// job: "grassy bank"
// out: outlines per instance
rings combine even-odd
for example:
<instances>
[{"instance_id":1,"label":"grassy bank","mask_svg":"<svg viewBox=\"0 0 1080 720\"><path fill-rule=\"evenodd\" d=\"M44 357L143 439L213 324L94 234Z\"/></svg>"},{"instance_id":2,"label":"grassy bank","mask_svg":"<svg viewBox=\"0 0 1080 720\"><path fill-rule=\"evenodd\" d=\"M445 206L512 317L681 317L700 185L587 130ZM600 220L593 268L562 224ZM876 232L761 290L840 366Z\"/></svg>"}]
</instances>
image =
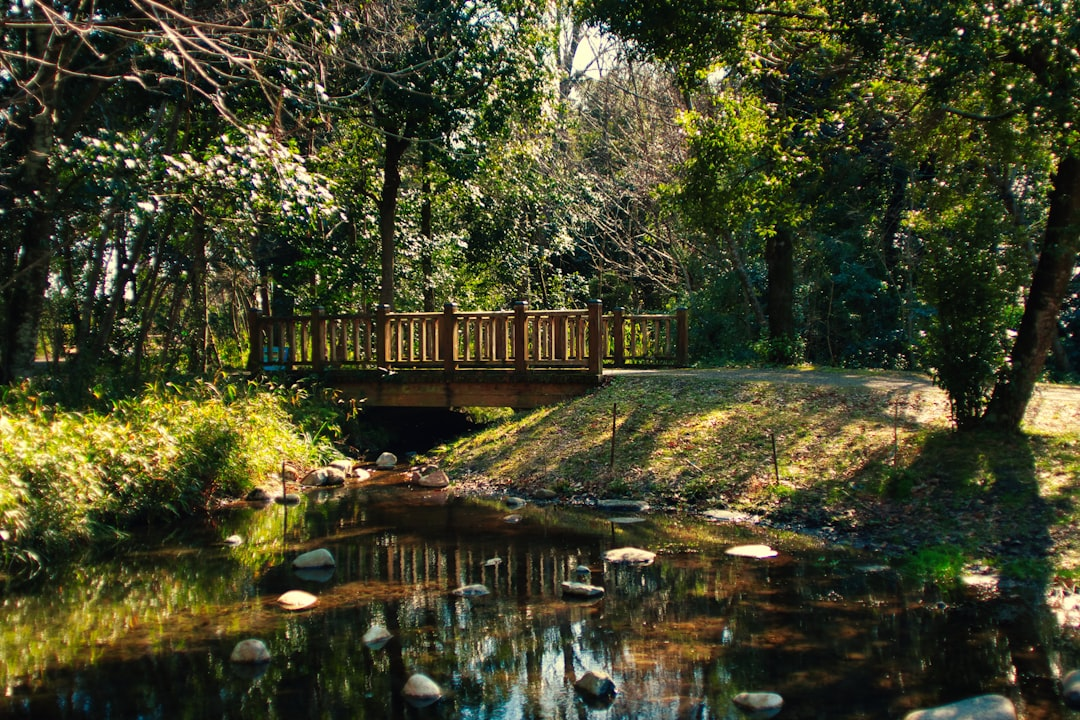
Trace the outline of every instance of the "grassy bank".
<instances>
[{"instance_id":1,"label":"grassy bank","mask_svg":"<svg viewBox=\"0 0 1080 720\"><path fill-rule=\"evenodd\" d=\"M1040 393L1033 402L1024 436L953 432L944 395L921 378L829 373L791 376L715 371L669 376L619 377L592 395L553 407L517 414L440 451L441 460L464 492L508 492L528 496L545 487L571 503L606 497L640 498L656 506L694 511L720 507L752 514L763 522L813 532L878 552L949 569L971 562L989 563L1016 574L1053 572L1070 576L1080 570L1080 511L1075 496L1080 480L1080 392Z\"/></svg>"},{"instance_id":2,"label":"grassy bank","mask_svg":"<svg viewBox=\"0 0 1080 720\"><path fill-rule=\"evenodd\" d=\"M67 408L53 401L43 383L6 389L0 408L0 570L23 574L64 555L73 547L119 539L132 527L166 521L203 511L221 498L241 496L264 478L278 470L284 458L312 466L334 453L329 440L336 434L334 409L301 389L224 381L150 387L135 397L90 408Z\"/></svg>"}]
</instances>

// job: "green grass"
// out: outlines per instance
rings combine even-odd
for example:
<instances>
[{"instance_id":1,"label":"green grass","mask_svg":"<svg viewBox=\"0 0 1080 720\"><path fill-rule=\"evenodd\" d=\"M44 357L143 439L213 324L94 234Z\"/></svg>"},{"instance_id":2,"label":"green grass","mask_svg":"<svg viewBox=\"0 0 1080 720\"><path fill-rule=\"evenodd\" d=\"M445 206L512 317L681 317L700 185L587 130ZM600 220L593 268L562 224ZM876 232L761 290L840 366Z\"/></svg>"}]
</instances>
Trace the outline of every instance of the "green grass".
<instances>
[{"instance_id":1,"label":"green grass","mask_svg":"<svg viewBox=\"0 0 1080 720\"><path fill-rule=\"evenodd\" d=\"M900 558L939 548L914 564L935 575L955 571L954 554L942 555L940 548L954 548L969 563L1003 555L1003 562L1025 557L1067 573L1080 566L1080 462L1080 422L1074 397L1053 404L1045 398L1031 411L1025 435L954 431L949 423L948 404L940 391L918 383L902 390L872 389L848 382L792 383L727 379L722 373L689 377L620 377L591 395L553 407L511 416L438 452L442 464L455 476L478 477L522 496L546 486L569 498L628 496L685 510L721 507L765 516L774 522L809 528L829 526L849 540L863 542ZM616 423L614 467L610 465L613 409ZM779 480L775 476L772 441L775 435Z\"/></svg>"}]
</instances>

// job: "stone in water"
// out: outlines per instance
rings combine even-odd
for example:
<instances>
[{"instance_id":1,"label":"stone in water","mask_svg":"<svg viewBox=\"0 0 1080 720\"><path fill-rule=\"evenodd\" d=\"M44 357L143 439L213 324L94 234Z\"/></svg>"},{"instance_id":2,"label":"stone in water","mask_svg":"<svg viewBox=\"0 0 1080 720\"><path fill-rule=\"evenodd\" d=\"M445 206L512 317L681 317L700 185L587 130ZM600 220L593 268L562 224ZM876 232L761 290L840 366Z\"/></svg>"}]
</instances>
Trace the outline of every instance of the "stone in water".
<instances>
[{"instance_id":1,"label":"stone in water","mask_svg":"<svg viewBox=\"0 0 1080 720\"><path fill-rule=\"evenodd\" d=\"M391 633L384 627L380 625L374 625L366 632L362 638L364 645L373 650L378 650L385 646L392 637Z\"/></svg>"},{"instance_id":2,"label":"stone in water","mask_svg":"<svg viewBox=\"0 0 1080 720\"><path fill-rule=\"evenodd\" d=\"M1063 698L1066 706L1075 710L1080 708L1080 670L1073 670L1066 674L1062 681L1062 686Z\"/></svg>"},{"instance_id":3,"label":"stone in water","mask_svg":"<svg viewBox=\"0 0 1080 720\"><path fill-rule=\"evenodd\" d=\"M452 591L452 594L461 597L482 597L490 594L490 590L483 584L472 584L460 587Z\"/></svg>"},{"instance_id":4,"label":"stone in water","mask_svg":"<svg viewBox=\"0 0 1080 720\"><path fill-rule=\"evenodd\" d=\"M730 548L726 551L728 555L758 559L762 559L774 557L778 555L777 551L766 545L743 545Z\"/></svg>"},{"instance_id":5,"label":"stone in water","mask_svg":"<svg viewBox=\"0 0 1080 720\"><path fill-rule=\"evenodd\" d=\"M402 691L402 695L409 704L417 708L427 707L441 699L442 692L439 686L428 676L419 673L411 676L406 683Z\"/></svg>"},{"instance_id":6,"label":"stone in water","mask_svg":"<svg viewBox=\"0 0 1080 720\"><path fill-rule=\"evenodd\" d=\"M376 468L382 470L391 470L397 465L397 457L392 453L384 452L381 453L376 462Z\"/></svg>"},{"instance_id":7,"label":"stone in water","mask_svg":"<svg viewBox=\"0 0 1080 720\"><path fill-rule=\"evenodd\" d=\"M313 607L318 601L317 597L304 591L298 590L293 590L285 593L277 599L277 603L286 610L293 611L301 611Z\"/></svg>"},{"instance_id":8,"label":"stone in water","mask_svg":"<svg viewBox=\"0 0 1080 720\"><path fill-rule=\"evenodd\" d=\"M338 468L330 466L326 466L311 471L300 480L302 486L309 487L321 487L343 485L346 479L346 472Z\"/></svg>"},{"instance_id":9,"label":"stone in water","mask_svg":"<svg viewBox=\"0 0 1080 720\"><path fill-rule=\"evenodd\" d=\"M1016 720L1017 716L1013 703L1006 697L999 695L988 694L933 708L915 711L904 716L904 720Z\"/></svg>"},{"instance_id":10,"label":"stone in water","mask_svg":"<svg viewBox=\"0 0 1080 720\"><path fill-rule=\"evenodd\" d=\"M597 699L610 698L616 694L616 687L609 674L602 670L589 670L576 681L574 686L577 691L592 698Z\"/></svg>"},{"instance_id":11,"label":"stone in water","mask_svg":"<svg viewBox=\"0 0 1080 720\"><path fill-rule=\"evenodd\" d=\"M756 719L761 719L773 717L781 710L783 703L782 697L776 693L766 692L742 692L732 698L732 702L743 712Z\"/></svg>"},{"instance_id":12,"label":"stone in water","mask_svg":"<svg viewBox=\"0 0 1080 720\"><path fill-rule=\"evenodd\" d=\"M564 582L561 584L563 595L578 598L593 598L602 597L605 591L604 588L585 583L577 582Z\"/></svg>"},{"instance_id":13,"label":"stone in water","mask_svg":"<svg viewBox=\"0 0 1080 720\"><path fill-rule=\"evenodd\" d=\"M649 565L655 560L655 553L636 548L628 547L609 550L605 555L605 560L611 563L616 564Z\"/></svg>"},{"instance_id":14,"label":"stone in water","mask_svg":"<svg viewBox=\"0 0 1080 720\"><path fill-rule=\"evenodd\" d=\"M264 642L258 639L246 639L237 643L230 656L230 661L235 663L256 664L269 662L271 658L269 651Z\"/></svg>"},{"instance_id":15,"label":"stone in water","mask_svg":"<svg viewBox=\"0 0 1080 720\"><path fill-rule=\"evenodd\" d=\"M302 554L295 558L292 564L294 568L299 569L324 568L333 567L336 565L333 555L326 548L320 548Z\"/></svg>"},{"instance_id":16,"label":"stone in water","mask_svg":"<svg viewBox=\"0 0 1080 720\"><path fill-rule=\"evenodd\" d=\"M447 487L450 483L448 476L444 471L438 468L435 468L425 473L421 473L416 480L417 484L422 487L438 489Z\"/></svg>"}]
</instances>

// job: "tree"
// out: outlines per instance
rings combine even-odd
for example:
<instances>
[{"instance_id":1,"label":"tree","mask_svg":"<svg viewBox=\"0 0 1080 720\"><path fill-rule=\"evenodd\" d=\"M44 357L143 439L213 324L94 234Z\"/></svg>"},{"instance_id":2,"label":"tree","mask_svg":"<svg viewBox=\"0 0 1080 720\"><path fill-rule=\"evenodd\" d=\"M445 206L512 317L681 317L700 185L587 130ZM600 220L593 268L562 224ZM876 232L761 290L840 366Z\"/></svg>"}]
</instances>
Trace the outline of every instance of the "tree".
<instances>
[{"instance_id":1,"label":"tree","mask_svg":"<svg viewBox=\"0 0 1080 720\"><path fill-rule=\"evenodd\" d=\"M0 207L9 220L0 231L0 382L27 372L36 355L39 329L53 260L71 236L60 231L70 193L79 186L60 183L61 150L78 139L102 137L101 129L123 118L125 127L140 126L146 139L152 136L169 106L188 106L198 97L229 121L242 126L235 109L261 97L268 109L286 94L309 99L314 93L313 71L318 65L307 44L291 31L297 7L255 1L229 5L210 3L192 6L188 14L166 4L129 1L58 3L35 0L7 6L0 34L0 133L0 175L3 179ZM297 81L287 93L282 87L285 78ZM269 67L283 72L276 78L262 72Z\"/></svg>"},{"instance_id":2,"label":"tree","mask_svg":"<svg viewBox=\"0 0 1080 720\"><path fill-rule=\"evenodd\" d=\"M394 307L397 211L406 153L417 144L426 147L421 154L425 161L442 164L452 176L465 177L472 170L486 143L503 134L511 118L533 107L544 76L544 58L537 13L528 3L493 1L382 0L364 5L365 20L358 25L354 46L363 62L359 69L356 61L346 64L331 90L338 97L354 96L358 86L365 99L364 114L383 139L381 172L382 178L377 200L381 249L381 304Z\"/></svg>"},{"instance_id":3,"label":"tree","mask_svg":"<svg viewBox=\"0 0 1080 720\"><path fill-rule=\"evenodd\" d=\"M659 59L678 63L687 79L709 66L734 67L749 60L765 68L800 56L807 43L775 41L766 54L752 39L769 29L781 30L793 38L818 37L812 46L835 46L844 62L836 64L839 79L861 103L892 105L895 123L889 131L915 168L932 168L924 177L939 183L960 173L992 179L1007 169L1026 188L1047 187L1039 202L1045 210L1034 269L1025 286L1023 311L1011 349L997 370L991 397L973 424L1018 428L1057 329L1062 300L1080 250L1080 164L1074 122L1080 114L1080 25L1073 0L1057 0L1041 5L952 2L839 2L828 6L774 1L748 10L714 0L672 4L664 0L641 0L630 3L594 0L587 6L587 16L604 22L607 29L633 39ZM835 117L848 132L866 132L850 104ZM968 205L971 214L999 213L998 206ZM966 390L945 385L955 401ZM988 152L990 135L999 143ZM1052 180L1043 186L1038 179L1046 175ZM992 337L982 347L993 348Z\"/></svg>"}]
</instances>

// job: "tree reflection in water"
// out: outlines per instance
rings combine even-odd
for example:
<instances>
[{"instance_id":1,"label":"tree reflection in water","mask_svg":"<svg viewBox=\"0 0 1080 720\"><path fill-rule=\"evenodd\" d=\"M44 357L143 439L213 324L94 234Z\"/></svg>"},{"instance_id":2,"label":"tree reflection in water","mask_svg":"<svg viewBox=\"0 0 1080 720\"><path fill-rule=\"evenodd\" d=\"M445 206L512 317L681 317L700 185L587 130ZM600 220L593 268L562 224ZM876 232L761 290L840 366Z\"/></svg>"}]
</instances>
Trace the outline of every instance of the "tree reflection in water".
<instances>
[{"instance_id":1,"label":"tree reflection in water","mask_svg":"<svg viewBox=\"0 0 1080 720\"><path fill-rule=\"evenodd\" d=\"M6 692L0 702L0 716L41 718L204 717L705 718L735 717L730 698L742 691L772 691L784 696L783 718L898 718L908 710L985 692L1001 692L1049 717L1058 716L1053 684L1017 677L1017 642L1024 642L1031 667L1050 667L1029 657L1033 652L1065 668L1076 664L1076 645L1057 629L1050 615L1007 599L904 582L891 570L865 567L873 560L792 536L655 515L638 524L620 526L613 540L610 519L590 509L525 507L519 524L506 524L500 503L451 499L440 493L416 493L390 483L305 497L300 507L273 506L228 511L207 525L144 539L142 547L115 559L86 557L32 587L5 591L0 667ZM594 667L610 673L619 692L611 704L590 705L572 689L575 678ZM261 674L245 672L227 662L233 644L249 636L264 639L274 658ZM446 698L423 711L409 708L399 691L413 672L423 672L442 686ZM299 579L289 566L293 556L320 546L332 551L338 565L327 578ZM615 543L658 551L657 562L647 567L605 566L602 555ZM580 564L595 569L591 581L607 589L599 601L564 600L560 583L575 580ZM271 600L289 589L303 589L320 597L314 610L286 615ZM759 542L781 549L777 559L753 560L723 555L729 545ZM394 637L381 649L371 651L361 640L371 625L384 625ZM483 599L454 597L453 588L481 582L493 591ZM219 541L235 533L244 544L228 548Z\"/></svg>"}]
</instances>

